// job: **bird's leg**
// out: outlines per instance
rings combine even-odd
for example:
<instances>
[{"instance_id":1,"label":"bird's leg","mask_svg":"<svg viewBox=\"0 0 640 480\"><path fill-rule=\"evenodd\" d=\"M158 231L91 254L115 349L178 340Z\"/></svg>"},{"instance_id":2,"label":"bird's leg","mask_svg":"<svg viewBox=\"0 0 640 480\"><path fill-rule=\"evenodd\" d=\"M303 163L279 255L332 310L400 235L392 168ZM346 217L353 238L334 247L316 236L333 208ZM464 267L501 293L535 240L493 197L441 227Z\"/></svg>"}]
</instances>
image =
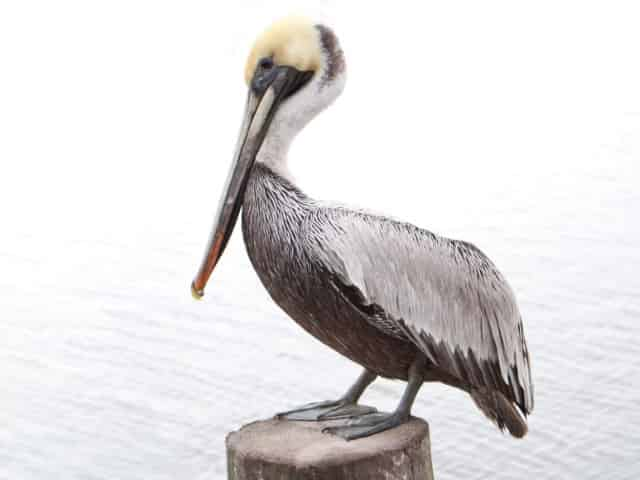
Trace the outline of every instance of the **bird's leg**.
<instances>
[{"instance_id":1,"label":"bird's leg","mask_svg":"<svg viewBox=\"0 0 640 480\"><path fill-rule=\"evenodd\" d=\"M302 421L314 421L329 420L347 418L353 418L378 411L374 408L368 406L358 405L357 402L365 390L375 379L378 376L366 368L356 381L340 399L333 401L325 401L310 403L276 415L277 418L282 419Z\"/></svg>"},{"instance_id":2,"label":"bird's leg","mask_svg":"<svg viewBox=\"0 0 640 480\"><path fill-rule=\"evenodd\" d=\"M351 440L368 436L396 427L407 421L410 417L411 408L418 392L424 381L423 373L424 371L424 359L420 358L413 363L410 368L407 385L397 409L392 413L385 413L383 412L373 413L349 420L345 424L336 426L330 426L323 429L323 432L330 433L341 437L347 440Z\"/></svg>"}]
</instances>

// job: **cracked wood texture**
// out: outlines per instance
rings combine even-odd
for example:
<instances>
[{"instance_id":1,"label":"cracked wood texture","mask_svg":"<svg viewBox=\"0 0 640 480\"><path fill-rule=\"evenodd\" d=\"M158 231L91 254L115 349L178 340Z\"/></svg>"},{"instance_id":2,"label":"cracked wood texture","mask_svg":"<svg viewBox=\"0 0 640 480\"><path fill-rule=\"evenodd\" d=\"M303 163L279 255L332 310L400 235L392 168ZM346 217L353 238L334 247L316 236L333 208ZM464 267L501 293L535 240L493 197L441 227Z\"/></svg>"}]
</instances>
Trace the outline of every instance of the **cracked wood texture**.
<instances>
[{"instance_id":1,"label":"cracked wood texture","mask_svg":"<svg viewBox=\"0 0 640 480\"><path fill-rule=\"evenodd\" d=\"M428 423L421 419L413 417L410 421L394 429L366 438L348 442L339 437L322 433L322 427L330 426L331 422L300 422L272 420L258 421L244 426L238 431L230 433L226 438L228 474L228 480L352 480L356 479L371 480L381 479L390 480L433 480Z\"/></svg>"}]
</instances>

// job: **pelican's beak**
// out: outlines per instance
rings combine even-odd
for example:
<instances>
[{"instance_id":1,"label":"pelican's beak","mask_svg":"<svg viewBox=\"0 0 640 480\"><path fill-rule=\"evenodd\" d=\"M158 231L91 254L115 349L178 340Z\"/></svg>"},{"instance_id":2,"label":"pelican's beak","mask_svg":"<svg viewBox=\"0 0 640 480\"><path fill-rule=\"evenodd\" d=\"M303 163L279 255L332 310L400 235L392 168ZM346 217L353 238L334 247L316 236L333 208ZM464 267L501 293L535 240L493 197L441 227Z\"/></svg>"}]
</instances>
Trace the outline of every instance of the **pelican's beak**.
<instances>
[{"instance_id":1,"label":"pelican's beak","mask_svg":"<svg viewBox=\"0 0 640 480\"><path fill-rule=\"evenodd\" d=\"M239 136L233 161L221 198L214 224L201 266L191 286L192 296L197 299L202 298L207 281L221 256L231 235L241 207L248 178L256 157L267 133L270 123L280 104L309 80L313 72L302 72L292 67L275 65L267 70L257 69L251 82L247 100L244 118Z\"/></svg>"}]
</instances>

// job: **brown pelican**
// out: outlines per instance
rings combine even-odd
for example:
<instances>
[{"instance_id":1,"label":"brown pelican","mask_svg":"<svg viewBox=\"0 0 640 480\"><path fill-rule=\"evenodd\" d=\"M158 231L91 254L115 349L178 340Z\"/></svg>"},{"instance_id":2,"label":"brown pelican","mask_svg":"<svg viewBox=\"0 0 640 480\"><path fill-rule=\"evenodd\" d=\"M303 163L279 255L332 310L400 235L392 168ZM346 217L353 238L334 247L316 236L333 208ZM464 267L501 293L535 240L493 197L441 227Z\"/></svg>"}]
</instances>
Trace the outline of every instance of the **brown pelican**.
<instances>
[{"instance_id":1,"label":"brown pelican","mask_svg":"<svg viewBox=\"0 0 640 480\"><path fill-rule=\"evenodd\" d=\"M498 269L478 248L467 242L445 238L403 222L312 200L294 183L287 169L287 151L296 134L314 117L337 98L345 85L345 60L337 38L330 28L295 17L277 22L259 36L248 57L244 76L248 87L245 115L230 173L225 186L204 260L191 286L194 297L201 298L207 282L225 248L242 206L242 229L249 258L270 296L293 320L325 344L365 368L352 387L338 400L312 403L280 414L281 419L303 420L343 419L328 430L347 439L361 438L396 426L409 419L411 407L423 382L439 381L467 392L488 419L518 438L527 432L526 416L532 411L534 402L529 357L521 319L513 292ZM364 390L379 376L408 381L397 409L392 413L383 413L357 403Z\"/></svg>"}]
</instances>

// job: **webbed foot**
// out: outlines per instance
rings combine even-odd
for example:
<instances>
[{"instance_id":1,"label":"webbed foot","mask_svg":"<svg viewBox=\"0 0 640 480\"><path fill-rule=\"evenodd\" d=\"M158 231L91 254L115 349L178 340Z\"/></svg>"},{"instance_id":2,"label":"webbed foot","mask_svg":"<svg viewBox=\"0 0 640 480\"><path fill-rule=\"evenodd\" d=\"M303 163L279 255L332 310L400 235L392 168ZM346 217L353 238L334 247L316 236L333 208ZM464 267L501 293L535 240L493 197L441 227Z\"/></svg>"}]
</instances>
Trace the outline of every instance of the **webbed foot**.
<instances>
[{"instance_id":1,"label":"webbed foot","mask_svg":"<svg viewBox=\"0 0 640 480\"><path fill-rule=\"evenodd\" d=\"M351 419L339 425L326 427L321 431L339 436L347 440L352 440L369 436L398 426L406 422L410 417L397 412L392 413L378 412Z\"/></svg>"},{"instance_id":2,"label":"webbed foot","mask_svg":"<svg viewBox=\"0 0 640 480\"><path fill-rule=\"evenodd\" d=\"M335 401L326 401L310 403L287 411L276 414L276 418L284 420L299 421L319 421L349 418L354 418L365 415L371 414L378 411L373 407L361 405L343 400L337 400Z\"/></svg>"}]
</instances>

